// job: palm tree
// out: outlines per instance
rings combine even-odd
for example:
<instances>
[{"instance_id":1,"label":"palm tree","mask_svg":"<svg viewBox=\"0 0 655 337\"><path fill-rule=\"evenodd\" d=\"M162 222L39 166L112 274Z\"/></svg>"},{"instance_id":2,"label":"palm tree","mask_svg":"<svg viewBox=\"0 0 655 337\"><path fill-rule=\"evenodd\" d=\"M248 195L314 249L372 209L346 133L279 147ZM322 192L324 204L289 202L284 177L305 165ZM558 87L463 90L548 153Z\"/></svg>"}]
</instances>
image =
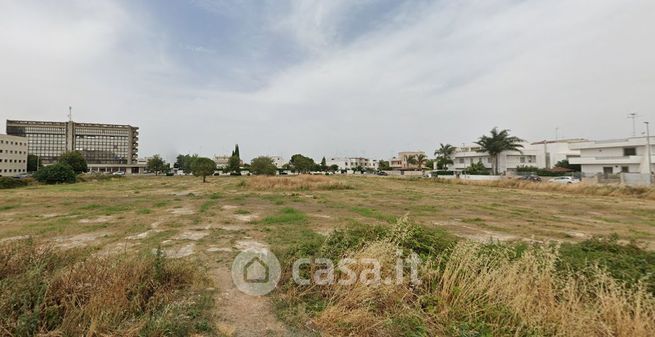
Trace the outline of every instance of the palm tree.
<instances>
[{"instance_id":1,"label":"palm tree","mask_svg":"<svg viewBox=\"0 0 655 337\"><path fill-rule=\"evenodd\" d=\"M407 155L405 158L406 163L409 165L416 165L417 163L417 159L415 155Z\"/></svg>"},{"instance_id":2,"label":"palm tree","mask_svg":"<svg viewBox=\"0 0 655 337\"><path fill-rule=\"evenodd\" d=\"M494 127L491 131L489 136L485 135L481 136L477 142L474 142L481 147L477 152L487 152L492 158L492 170L494 174L498 174L498 155L506 151L517 151L522 153L520 149L524 147L520 143L525 141L519 138L509 135L510 130L506 129L499 131L497 127Z\"/></svg>"},{"instance_id":3,"label":"palm tree","mask_svg":"<svg viewBox=\"0 0 655 337\"><path fill-rule=\"evenodd\" d=\"M453 164L452 157L453 153L455 152L456 148L450 144L445 144L440 143L439 149L435 150L434 154L437 159L437 167L441 169L442 167L447 169L447 165Z\"/></svg>"},{"instance_id":4,"label":"palm tree","mask_svg":"<svg viewBox=\"0 0 655 337\"><path fill-rule=\"evenodd\" d=\"M418 166L418 170L421 171L422 169L422 167L425 163L427 159L427 157L426 155L422 153L415 156L415 164Z\"/></svg>"}]
</instances>

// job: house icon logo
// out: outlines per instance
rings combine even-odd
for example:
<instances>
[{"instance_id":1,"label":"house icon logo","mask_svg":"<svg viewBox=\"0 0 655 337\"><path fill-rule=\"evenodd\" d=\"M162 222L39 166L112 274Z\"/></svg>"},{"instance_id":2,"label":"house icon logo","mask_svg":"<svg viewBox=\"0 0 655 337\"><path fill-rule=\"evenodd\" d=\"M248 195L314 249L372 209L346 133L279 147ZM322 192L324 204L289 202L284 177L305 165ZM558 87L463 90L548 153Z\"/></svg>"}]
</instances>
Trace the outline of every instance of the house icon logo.
<instances>
[{"instance_id":1,"label":"house icon logo","mask_svg":"<svg viewBox=\"0 0 655 337\"><path fill-rule=\"evenodd\" d=\"M270 278L270 269L266 263L258 256L256 256L249 262L245 265L244 274L244 280L249 283L265 283L269 282Z\"/></svg>"},{"instance_id":2,"label":"house icon logo","mask_svg":"<svg viewBox=\"0 0 655 337\"><path fill-rule=\"evenodd\" d=\"M262 249L255 251L243 251L236 257L232 265L232 278L235 285L239 290L249 295L256 296L262 296L271 292L277 285L281 275L281 271L279 262L275 255L267 249Z\"/></svg>"}]
</instances>

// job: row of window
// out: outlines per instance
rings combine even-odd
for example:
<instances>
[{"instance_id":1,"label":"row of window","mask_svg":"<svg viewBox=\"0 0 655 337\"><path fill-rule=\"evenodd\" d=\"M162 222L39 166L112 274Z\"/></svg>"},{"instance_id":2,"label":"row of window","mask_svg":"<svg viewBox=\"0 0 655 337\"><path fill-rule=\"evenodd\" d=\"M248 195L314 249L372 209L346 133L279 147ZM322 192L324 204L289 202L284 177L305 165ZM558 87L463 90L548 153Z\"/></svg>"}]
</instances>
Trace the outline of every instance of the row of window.
<instances>
[{"instance_id":1,"label":"row of window","mask_svg":"<svg viewBox=\"0 0 655 337\"><path fill-rule=\"evenodd\" d=\"M0 140L0 144L14 145L17 146L23 146L28 145L25 142L11 141Z\"/></svg>"},{"instance_id":2,"label":"row of window","mask_svg":"<svg viewBox=\"0 0 655 337\"><path fill-rule=\"evenodd\" d=\"M27 154L27 152L25 151L7 150L0 149L0 153L15 154Z\"/></svg>"},{"instance_id":3,"label":"row of window","mask_svg":"<svg viewBox=\"0 0 655 337\"><path fill-rule=\"evenodd\" d=\"M26 171L26 169L3 169L2 172L5 173L25 173Z\"/></svg>"},{"instance_id":4,"label":"row of window","mask_svg":"<svg viewBox=\"0 0 655 337\"><path fill-rule=\"evenodd\" d=\"M9 163L26 163L26 160L22 159L21 160L17 159L0 159L0 162Z\"/></svg>"}]
</instances>

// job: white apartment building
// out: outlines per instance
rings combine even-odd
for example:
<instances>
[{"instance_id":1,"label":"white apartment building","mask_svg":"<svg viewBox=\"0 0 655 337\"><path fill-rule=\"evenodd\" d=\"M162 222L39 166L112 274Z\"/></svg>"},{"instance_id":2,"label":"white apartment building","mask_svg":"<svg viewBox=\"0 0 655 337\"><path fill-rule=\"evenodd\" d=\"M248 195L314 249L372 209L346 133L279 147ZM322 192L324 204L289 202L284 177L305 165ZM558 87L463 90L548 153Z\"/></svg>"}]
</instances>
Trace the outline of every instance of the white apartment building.
<instances>
[{"instance_id":1,"label":"white apartment building","mask_svg":"<svg viewBox=\"0 0 655 337\"><path fill-rule=\"evenodd\" d=\"M523 147L520 151L509 151L501 153L498 158L498 173L515 173L518 167L523 166L532 166L544 169L552 168L556 163L562 160L571 160L576 157L580 156L580 151L573 148L573 145L585 141L582 139L565 139L567 140L545 141L532 143L526 142L522 143ZM480 146L476 144L468 144L457 148L452 156L453 164L448 167L456 171L463 171L472 164L480 162L487 168L491 170L493 159L485 152L479 152Z\"/></svg>"},{"instance_id":2,"label":"white apartment building","mask_svg":"<svg viewBox=\"0 0 655 337\"><path fill-rule=\"evenodd\" d=\"M329 167L333 165L337 165L340 170L354 170L360 167L364 169L371 169L376 170L379 168L379 164L378 160L372 160L367 158L361 157L335 157L331 158L326 158L326 165Z\"/></svg>"},{"instance_id":3,"label":"white apartment building","mask_svg":"<svg viewBox=\"0 0 655 337\"><path fill-rule=\"evenodd\" d=\"M27 173L28 142L26 137L13 136L9 135L0 135L0 176L15 176L22 173Z\"/></svg>"},{"instance_id":4,"label":"white apartment building","mask_svg":"<svg viewBox=\"0 0 655 337\"><path fill-rule=\"evenodd\" d=\"M599 174L638 173L645 174L655 171L655 137L651 137L650 141L651 145L651 165L650 169L648 168L647 141L646 137L632 137L632 138L612 140L590 141L572 145L573 149L580 151L580 156L571 160L571 164L578 164L582 166L582 171L585 176L591 176Z\"/></svg>"}]
</instances>

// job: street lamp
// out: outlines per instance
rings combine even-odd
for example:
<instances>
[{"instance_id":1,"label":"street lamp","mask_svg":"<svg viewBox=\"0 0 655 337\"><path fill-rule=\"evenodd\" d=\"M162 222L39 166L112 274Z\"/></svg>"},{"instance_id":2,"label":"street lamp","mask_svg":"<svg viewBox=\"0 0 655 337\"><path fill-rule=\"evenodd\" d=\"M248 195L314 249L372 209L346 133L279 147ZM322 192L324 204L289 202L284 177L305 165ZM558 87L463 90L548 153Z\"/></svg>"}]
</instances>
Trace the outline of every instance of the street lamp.
<instances>
[{"instance_id":1,"label":"street lamp","mask_svg":"<svg viewBox=\"0 0 655 337\"><path fill-rule=\"evenodd\" d=\"M646 136L647 156L647 160L649 181L652 185L652 163L651 158L652 160L651 147L650 139L649 126L649 122L643 122L646 126Z\"/></svg>"}]
</instances>

